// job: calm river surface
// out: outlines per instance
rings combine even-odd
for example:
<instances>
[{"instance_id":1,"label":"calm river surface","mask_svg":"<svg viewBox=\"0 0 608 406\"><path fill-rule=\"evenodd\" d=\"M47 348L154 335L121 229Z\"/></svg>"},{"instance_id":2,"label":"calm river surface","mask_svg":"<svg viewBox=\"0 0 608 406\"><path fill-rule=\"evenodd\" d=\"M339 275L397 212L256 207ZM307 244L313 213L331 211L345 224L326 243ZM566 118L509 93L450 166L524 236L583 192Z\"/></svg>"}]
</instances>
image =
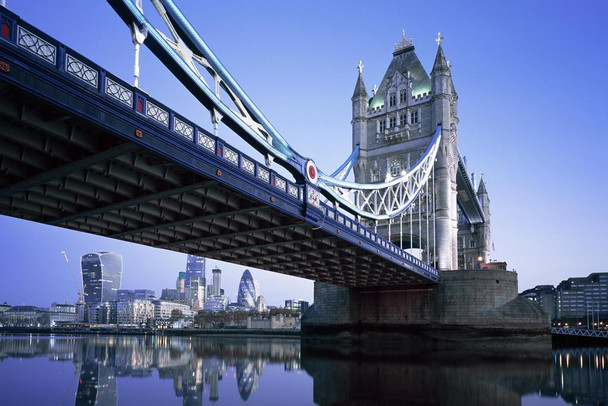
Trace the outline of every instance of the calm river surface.
<instances>
[{"instance_id":1,"label":"calm river surface","mask_svg":"<svg viewBox=\"0 0 608 406\"><path fill-rule=\"evenodd\" d=\"M297 405L330 404L381 405L391 404L410 405L554 405L577 404L605 405L608 401L608 348L586 348L557 350L547 357L535 359L520 356L508 357L492 357L482 354L427 353L397 359L365 357L345 354L343 350L332 353L331 347L320 350L301 345L300 339L221 337L0 335L0 405L206 405Z\"/></svg>"}]
</instances>

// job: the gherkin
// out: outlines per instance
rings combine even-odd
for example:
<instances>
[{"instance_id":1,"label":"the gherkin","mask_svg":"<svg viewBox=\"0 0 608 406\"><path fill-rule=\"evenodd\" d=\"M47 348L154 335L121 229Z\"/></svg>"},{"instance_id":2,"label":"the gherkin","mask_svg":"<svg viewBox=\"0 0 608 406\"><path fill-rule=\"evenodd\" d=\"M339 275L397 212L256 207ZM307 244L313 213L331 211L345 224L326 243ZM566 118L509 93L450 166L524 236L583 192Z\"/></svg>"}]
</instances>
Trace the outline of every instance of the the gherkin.
<instances>
[{"instance_id":1,"label":"the gherkin","mask_svg":"<svg viewBox=\"0 0 608 406\"><path fill-rule=\"evenodd\" d=\"M241 306L251 308L255 308L257 303L258 293L257 285L252 276L249 270L245 270L241 278L239 285L237 303Z\"/></svg>"}]
</instances>

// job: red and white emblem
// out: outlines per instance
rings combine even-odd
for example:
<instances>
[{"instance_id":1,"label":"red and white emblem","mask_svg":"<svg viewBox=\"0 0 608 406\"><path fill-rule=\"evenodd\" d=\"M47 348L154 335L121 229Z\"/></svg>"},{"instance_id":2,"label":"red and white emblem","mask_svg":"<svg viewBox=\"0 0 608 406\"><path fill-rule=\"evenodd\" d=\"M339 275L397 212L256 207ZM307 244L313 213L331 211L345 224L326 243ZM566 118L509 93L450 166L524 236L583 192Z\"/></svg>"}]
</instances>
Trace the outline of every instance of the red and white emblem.
<instances>
[{"instance_id":1,"label":"red and white emblem","mask_svg":"<svg viewBox=\"0 0 608 406\"><path fill-rule=\"evenodd\" d=\"M306 163L306 174L309 182L313 183L311 184L316 184L318 180L318 172L315 164L312 160L308 160Z\"/></svg>"}]
</instances>

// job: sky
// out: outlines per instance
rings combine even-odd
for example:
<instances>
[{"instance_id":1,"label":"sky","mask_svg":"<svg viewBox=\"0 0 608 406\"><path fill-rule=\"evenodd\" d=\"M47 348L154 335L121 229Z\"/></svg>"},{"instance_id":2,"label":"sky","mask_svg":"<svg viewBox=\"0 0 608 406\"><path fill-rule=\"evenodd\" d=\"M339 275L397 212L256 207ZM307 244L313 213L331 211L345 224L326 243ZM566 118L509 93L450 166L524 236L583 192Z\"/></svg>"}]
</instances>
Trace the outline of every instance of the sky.
<instances>
[{"instance_id":1,"label":"sky","mask_svg":"<svg viewBox=\"0 0 608 406\"><path fill-rule=\"evenodd\" d=\"M205 2L190 0L175 0L180 8L246 93L298 153L311 157L324 172L333 172L351 152L351 100L360 59L364 65L363 76L369 93L374 83L379 85L403 30L414 42L417 55L429 73L437 50L437 31L443 33L443 50L452 67L452 76L458 96L459 150L467 159L469 172L483 173L491 201L492 259L505 262L519 274L519 291L541 284L555 285L566 278L607 271L608 173L605 167L608 142L605 101L608 91L604 71L608 65L608 54L603 43L608 36L608 3L602 0L580 1L416 1L237 1ZM76 300L76 287L60 251L67 251L74 275L79 278L79 257L102 249L122 254L124 263L122 289L155 289L174 286L177 273L185 268L186 255L0 216L0 303L47 306L54 301ZM128 28L105 1L58 0L49 3L32 0L7 0L7 7L22 18L132 84L133 49ZM146 48L141 51L140 88L204 128L212 129L208 113ZM313 302L313 282L251 268L268 305L282 305L285 299L300 298ZM234 301L243 267L209 259L208 268L217 266L223 270L222 286ZM220 138L262 161L258 154L225 127L220 127ZM151 3L144 1L144 13L158 23Z\"/></svg>"}]
</instances>

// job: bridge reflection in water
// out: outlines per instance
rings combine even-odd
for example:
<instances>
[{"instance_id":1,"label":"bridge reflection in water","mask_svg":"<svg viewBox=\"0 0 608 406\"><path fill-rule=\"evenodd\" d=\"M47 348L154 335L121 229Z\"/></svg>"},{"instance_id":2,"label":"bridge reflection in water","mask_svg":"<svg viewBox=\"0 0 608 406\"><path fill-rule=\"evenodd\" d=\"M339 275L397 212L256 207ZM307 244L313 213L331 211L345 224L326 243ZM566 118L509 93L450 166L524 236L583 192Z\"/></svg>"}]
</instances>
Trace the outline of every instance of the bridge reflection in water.
<instances>
[{"instance_id":1,"label":"bridge reflection in water","mask_svg":"<svg viewBox=\"0 0 608 406\"><path fill-rule=\"evenodd\" d=\"M606 404L608 400L608 348L560 349L545 357L531 357L520 354L494 356L480 353L417 351L398 357L368 356L301 344L299 339L224 337L111 336L68 337L0 336L0 384L6 404L37 404L34 394L43 392L45 403L104 405L156 402L168 404L201 405L205 403L233 404L245 401L249 404L277 404L283 402L295 404L362 404L517 405L536 402L541 397L559 398L567 404ZM73 363L73 373L66 373L66 364ZM41 371L46 372L42 381L34 377Z\"/></svg>"}]
</instances>

